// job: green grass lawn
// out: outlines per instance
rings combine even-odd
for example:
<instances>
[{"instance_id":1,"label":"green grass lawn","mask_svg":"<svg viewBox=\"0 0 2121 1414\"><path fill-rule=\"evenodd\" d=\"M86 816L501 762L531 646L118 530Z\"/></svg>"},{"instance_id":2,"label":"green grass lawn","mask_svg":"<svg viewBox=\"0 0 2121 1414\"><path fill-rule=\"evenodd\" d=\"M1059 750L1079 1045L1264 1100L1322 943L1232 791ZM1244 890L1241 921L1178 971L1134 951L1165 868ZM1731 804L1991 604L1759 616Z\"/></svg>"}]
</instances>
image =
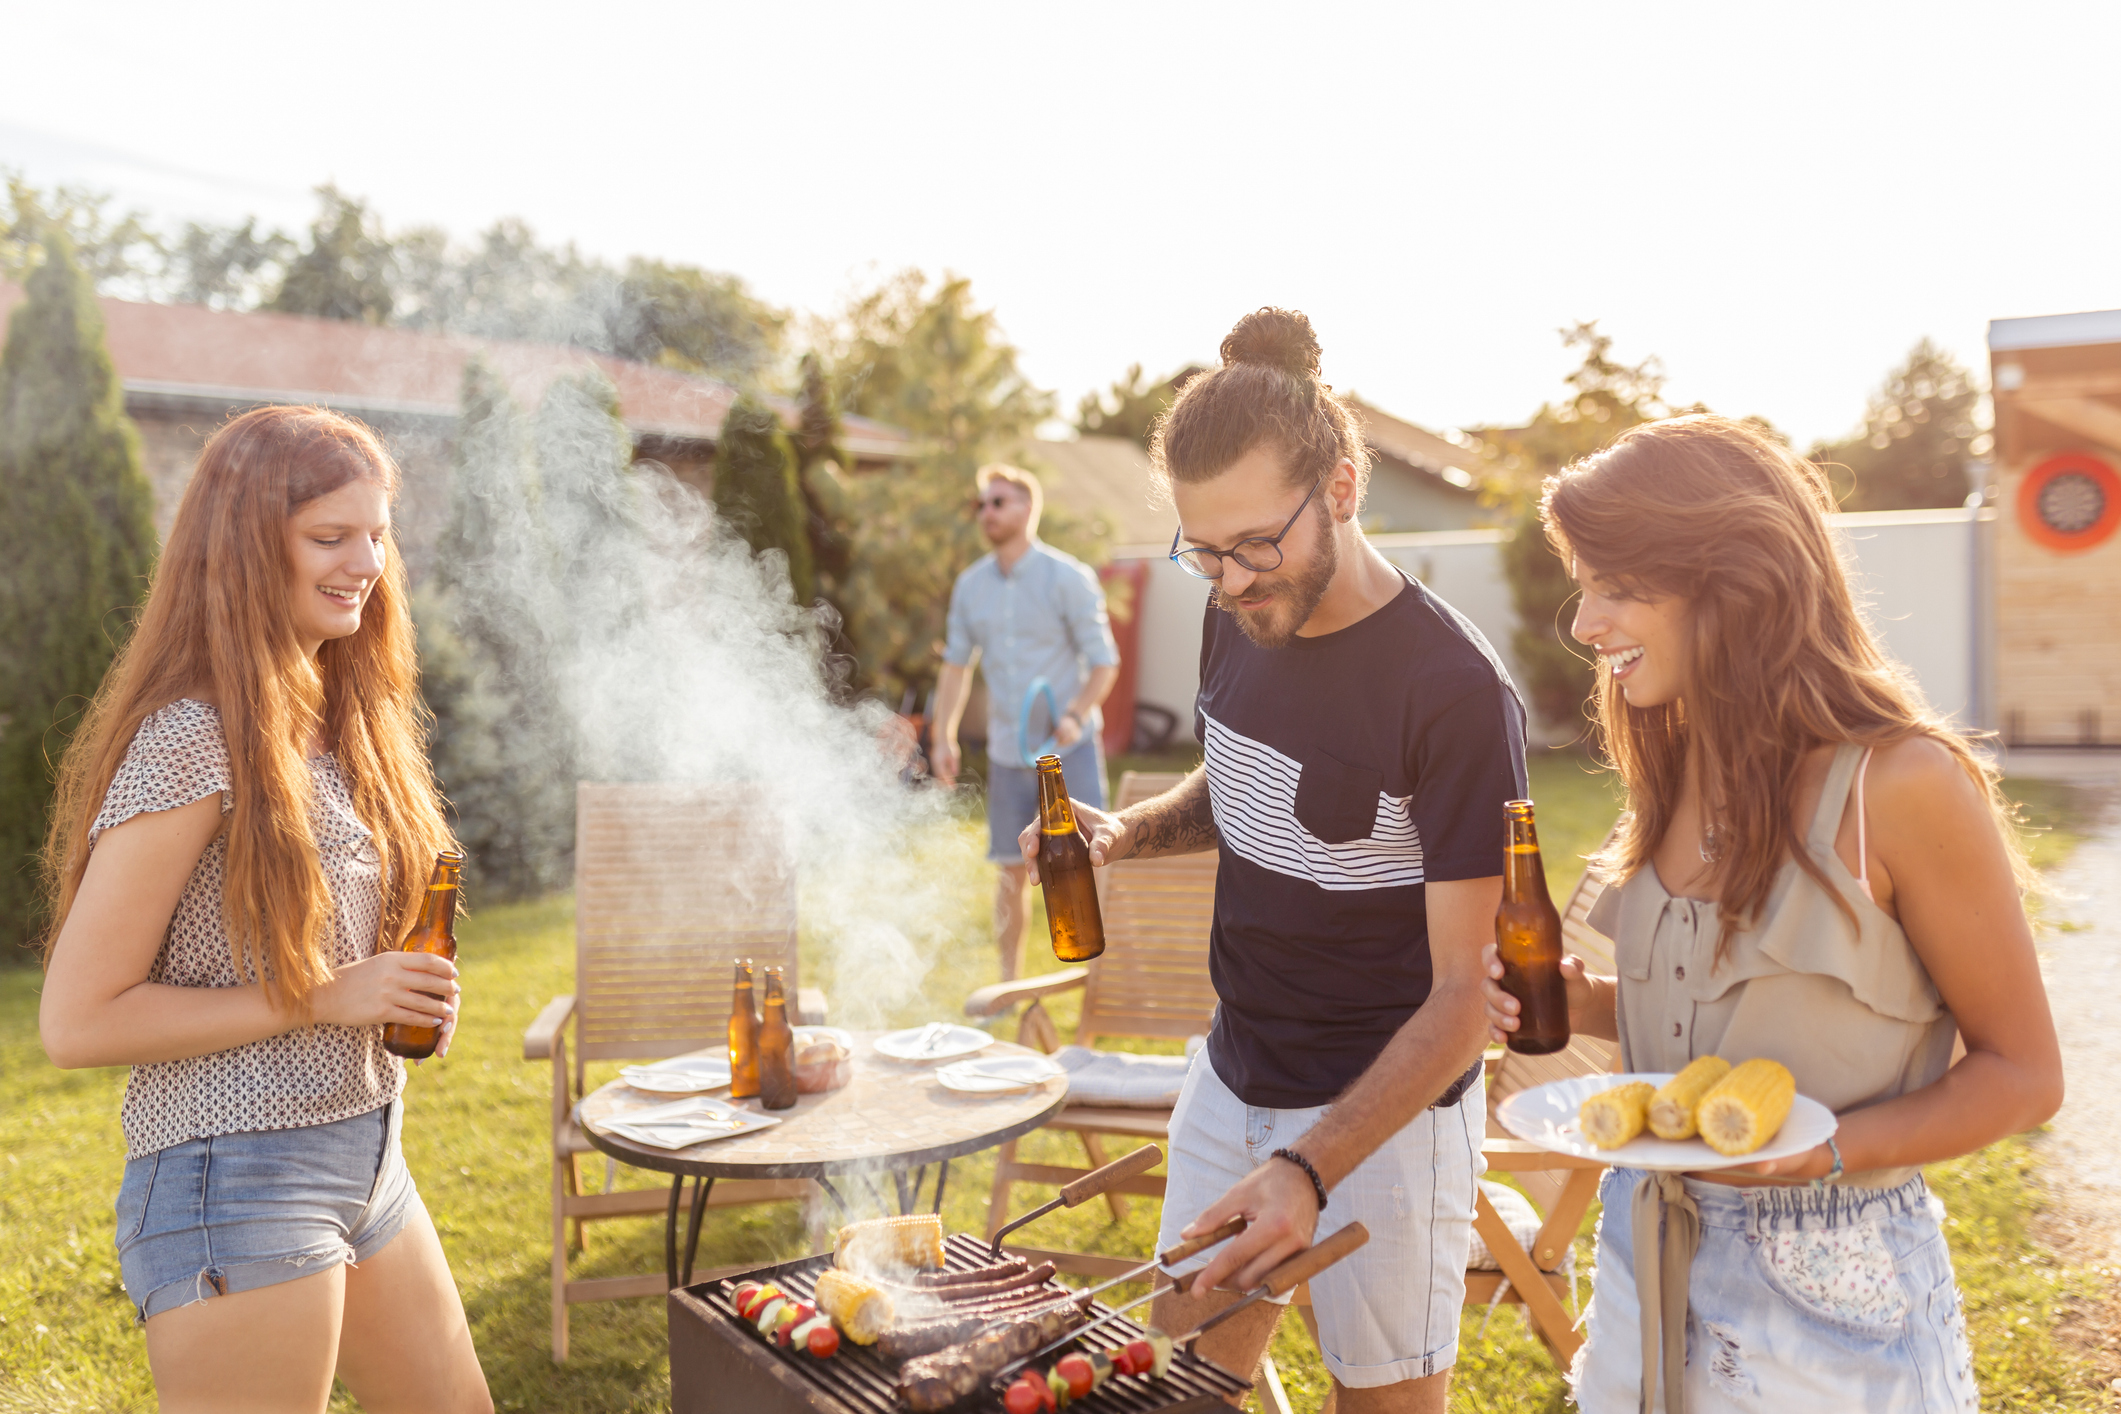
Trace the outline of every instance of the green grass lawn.
<instances>
[{"instance_id":1,"label":"green grass lawn","mask_svg":"<svg viewBox=\"0 0 2121 1414\"><path fill-rule=\"evenodd\" d=\"M663 1307L649 1299L574 1308L572 1360L556 1368L548 1356L547 1068L520 1060L521 1029L551 996L570 990L573 946L568 902L483 908L461 928L466 1013L451 1057L416 1070L408 1088L407 1157L449 1253L498 1405L507 1410L644 1411L668 1407ZM7 968L0 982L0 1227L9 1249L0 1267L0 1411L115 1411L153 1408L143 1346L116 1274L111 1211L124 1147L116 1121L123 1071L56 1072L44 1059L35 1032L37 973ZM1930 1173L1948 1206L1988 1408L2011 1411L2105 1408L2085 1366L2055 1338L2066 1317L2106 1294L2105 1278L2056 1264L2032 1243L2026 1226L2038 1203L2028 1146L2014 1140ZM971 819L919 842L918 867L945 881L938 921L945 938L916 992L878 1018L893 1025L955 1014L965 992L993 979L983 827ZM1466 1313L1454 1410L1561 1410L1560 1373L1507 1306L1478 1334L1482 1310ZM1575 758L1552 752L1534 761L1533 782L1554 891L1560 897L1611 818L1612 796ZM702 1245L704 1264L764 1263L813 1250L803 1214L792 1204L717 1214ZM1136 1199L1120 1224L1098 1203L1042 1221L1038 1241L1117 1253L1145 1253L1153 1244L1157 1204ZM660 1269L660 1223L628 1220L594 1227L577 1275L614 1275ZM1274 1350L1295 1407L1315 1410L1327 1388L1323 1368L1300 1323L1291 1317L1277 1334ZM953 1165L945 1219L954 1231L982 1227L992 1161L980 1155ZM823 938L805 938L805 982L846 988ZM1027 1160L1080 1163L1073 1137L1038 1133L1024 1144ZM1065 1033L1075 1018L1064 1004L1052 1008ZM1032 945L1028 955L1054 967L1049 951ZM1022 1207L1051 1195L1022 1189ZM646 1175L628 1175L626 1186L655 1186ZM1579 1259L1588 1271L1588 1224Z\"/></svg>"}]
</instances>

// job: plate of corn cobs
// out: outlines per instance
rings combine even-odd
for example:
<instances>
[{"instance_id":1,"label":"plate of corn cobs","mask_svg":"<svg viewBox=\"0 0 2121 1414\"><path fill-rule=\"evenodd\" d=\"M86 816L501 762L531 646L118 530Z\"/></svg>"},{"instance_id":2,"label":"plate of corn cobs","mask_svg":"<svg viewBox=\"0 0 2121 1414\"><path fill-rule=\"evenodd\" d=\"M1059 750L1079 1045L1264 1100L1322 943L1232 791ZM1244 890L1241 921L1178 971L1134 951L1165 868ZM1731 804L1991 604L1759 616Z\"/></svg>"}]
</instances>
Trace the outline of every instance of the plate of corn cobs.
<instances>
[{"instance_id":1,"label":"plate of corn cobs","mask_svg":"<svg viewBox=\"0 0 2121 1414\"><path fill-rule=\"evenodd\" d=\"M1822 1143L1837 1130L1837 1118L1824 1105L1796 1093L1791 1072L1775 1060L1753 1059L1734 1065L1716 1056L1698 1058L1679 1073L1634 1073L1580 1077L1530 1087L1505 1099L1496 1115L1510 1134L1542 1148L1623 1167L1651 1170L1702 1171L1739 1167L1803 1153Z\"/></svg>"}]
</instances>

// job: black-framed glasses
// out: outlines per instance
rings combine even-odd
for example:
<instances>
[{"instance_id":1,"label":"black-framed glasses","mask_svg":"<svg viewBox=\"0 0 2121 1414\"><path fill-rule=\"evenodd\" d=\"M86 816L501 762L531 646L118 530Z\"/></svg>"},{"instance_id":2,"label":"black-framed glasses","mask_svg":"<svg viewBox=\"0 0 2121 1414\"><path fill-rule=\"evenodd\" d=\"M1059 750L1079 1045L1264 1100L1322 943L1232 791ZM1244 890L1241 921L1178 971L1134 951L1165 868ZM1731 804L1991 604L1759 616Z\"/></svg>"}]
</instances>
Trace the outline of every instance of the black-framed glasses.
<instances>
[{"instance_id":1,"label":"black-framed glasses","mask_svg":"<svg viewBox=\"0 0 2121 1414\"><path fill-rule=\"evenodd\" d=\"M1280 531L1272 537L1249 537L1226 551L1203 548L1179 549L1182 527L1174 532L1173 548L1169 558L1195 577L1213 581L1224 576L1224 558L1233 559L1242 567L1255 573L1265 573L1277 568L1283 563L1282 542L1331 472L1318 479Z\"/></svg>"}]
</instances>

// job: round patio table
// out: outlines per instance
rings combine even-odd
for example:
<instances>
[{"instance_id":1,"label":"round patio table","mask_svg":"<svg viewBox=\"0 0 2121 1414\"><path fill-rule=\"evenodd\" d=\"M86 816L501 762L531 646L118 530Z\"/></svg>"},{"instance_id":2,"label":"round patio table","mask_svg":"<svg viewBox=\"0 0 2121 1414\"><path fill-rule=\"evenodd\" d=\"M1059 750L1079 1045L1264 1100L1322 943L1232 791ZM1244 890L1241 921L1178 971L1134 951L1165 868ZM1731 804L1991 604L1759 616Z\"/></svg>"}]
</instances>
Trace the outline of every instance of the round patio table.
<instances>
[{"instance_id":1,"label":"round patio table","mask_svg":"<svg viewBox=\"0 0 2121 1414\"><path fill-rule=\"evenodd\" d=\"M928 1165L936 1166L932 1211L940 1212L950 1160L1000 1144L1037 1128L1062 1108L1067 1096L1067 1079L1060 1075L1029 1088L978 1095L948 1089L934 1076L938 1061L897 1061L874 1050L875 1032L853 1032L852 1078L838 1090L801 1095L792 1109L767 1113L756 1099L724 1102L781 1119L779 1124L673 1151L599 1131L601 1122L670 1102L668 1097L647 1094L615 1079L582 1099L578 1112L583 1134L594 1147L622 1163L673 1175L666 1229L666 1272L671 1288L689 1285L704 1211L715 1179L807 1178L816 1181L844 1214L848 1204L832 1180L861 1181L882 1201L877 1178L891 1177L902 1213L914 1210ZM974 1054L979 1058L1038 1053L999 1040ZM693 1185L680 1263L678 1221L688 1178Z\"/></svg>"}]
</instances>

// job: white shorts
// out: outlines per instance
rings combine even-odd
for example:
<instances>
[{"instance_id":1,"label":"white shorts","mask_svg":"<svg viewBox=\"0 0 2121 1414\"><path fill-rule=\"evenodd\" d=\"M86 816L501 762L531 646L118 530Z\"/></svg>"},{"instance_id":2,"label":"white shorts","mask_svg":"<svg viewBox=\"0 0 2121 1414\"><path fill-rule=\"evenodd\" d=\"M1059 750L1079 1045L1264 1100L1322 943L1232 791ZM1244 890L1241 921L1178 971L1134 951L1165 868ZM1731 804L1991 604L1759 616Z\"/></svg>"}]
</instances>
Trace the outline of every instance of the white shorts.
<instances>
[{"instance_id":1,"label":"white shorts","mask_svg":"<svg viewBox=\"0 0 2121 1414\"><path fill-rule=\"evenodd\" d=\"M1338 1383L1351 1388L1379 1387L1435 1374L1455 1364L1478 1178L1487 1168L1480 1152L1485 1113L1484 1085L1477 1079L1454 1106L1424 1110L1334 1188L1317 1230L1322 1237L1354 1220L1365 1224L1369 1241L1309 1284L1326 1366ZM1277 1109L1247 1106L1218 1078L1203 1049L1193 1060L1170 1124L1168 1183L1157 1247L1164 1251L1180 1242L1180 1231L1279 1148L1293 1146L1327 1108ZM1206 1257L1182 1264L1179 1270L1197 1270Z\"/></svg>"}]
</instances>

